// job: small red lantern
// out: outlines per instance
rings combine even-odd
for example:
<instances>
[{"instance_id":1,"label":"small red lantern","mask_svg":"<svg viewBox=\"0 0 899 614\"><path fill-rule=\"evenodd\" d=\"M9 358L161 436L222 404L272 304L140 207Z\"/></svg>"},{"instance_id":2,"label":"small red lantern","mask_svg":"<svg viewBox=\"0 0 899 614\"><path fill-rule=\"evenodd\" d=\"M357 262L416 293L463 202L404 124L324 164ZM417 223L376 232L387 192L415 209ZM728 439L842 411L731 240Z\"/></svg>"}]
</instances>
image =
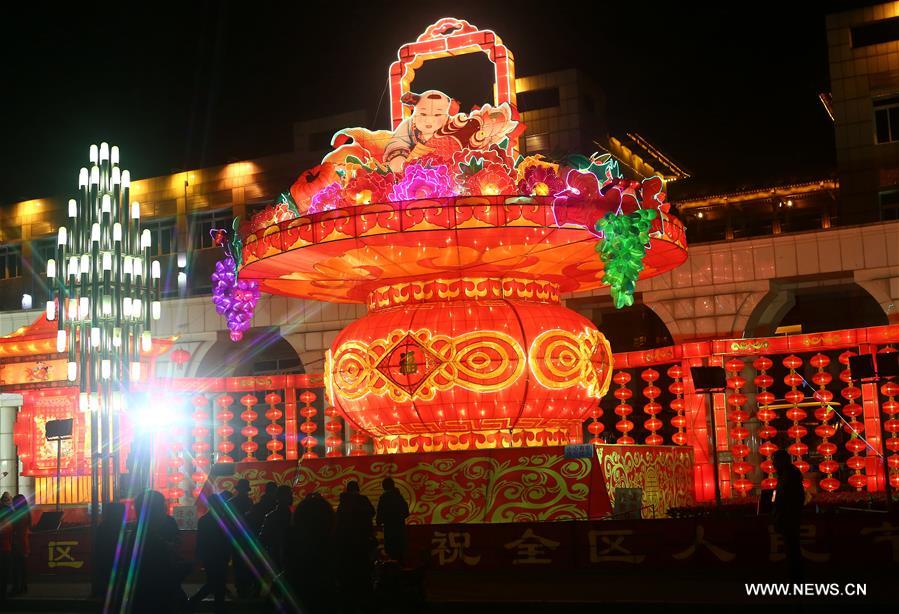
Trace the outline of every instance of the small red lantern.
<instances>
[{"instance_id":1,"label":"small red lantern","mask_svg":"<svg viewBox=\"0 0 899 614\"><path fill-rule=\"evenodd\" d=\"M171 356L171 360L180 370L184 365L188 363L191 358L191 354L182 348L178 348L172 352Z\"/></svg>"}]
</instances>

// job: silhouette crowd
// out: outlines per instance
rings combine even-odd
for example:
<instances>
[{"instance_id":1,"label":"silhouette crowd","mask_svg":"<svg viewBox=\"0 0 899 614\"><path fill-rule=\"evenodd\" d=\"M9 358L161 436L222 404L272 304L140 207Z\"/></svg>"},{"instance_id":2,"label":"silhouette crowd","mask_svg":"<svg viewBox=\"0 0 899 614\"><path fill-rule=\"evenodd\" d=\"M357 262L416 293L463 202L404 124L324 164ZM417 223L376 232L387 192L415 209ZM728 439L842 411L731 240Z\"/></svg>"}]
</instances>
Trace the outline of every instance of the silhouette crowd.
<instances>
[{"instance_id":1,"label":"silhouette crowd","mask_svg":"<svg viewBox=\"0 0 899 614\"><path fill-rule=\"evenodd\" d=\"M266 604L271 612L374 612L382 601L408 600L417 593L414 583L398 595L396 587L403 587L404 563L406 546L405 521L409 514L408 505L391 478L385 478L377 510L355 481L347 482L336 509L318 492L311 492L295 503L291 486L268 482L258 500L253 500L248 480L238 480L233 491L205 496L207 511L197 522L195 562L205 573L205 582L195 594L187 596L182 586L193 568L180 553L178 524L167 512L165 498L157 491L147 491L135 499L135 521L126 522L124 505L108 504L97 532L94 551L94 596L104 602L104 611L161 612L195 611L202 600L212 597L216 612L225 612L229 601ZM381 556L374 525L383 526L385 554ZM391 586L394 593L386 596L384 586Z\"/></svg>"}]
</instances>

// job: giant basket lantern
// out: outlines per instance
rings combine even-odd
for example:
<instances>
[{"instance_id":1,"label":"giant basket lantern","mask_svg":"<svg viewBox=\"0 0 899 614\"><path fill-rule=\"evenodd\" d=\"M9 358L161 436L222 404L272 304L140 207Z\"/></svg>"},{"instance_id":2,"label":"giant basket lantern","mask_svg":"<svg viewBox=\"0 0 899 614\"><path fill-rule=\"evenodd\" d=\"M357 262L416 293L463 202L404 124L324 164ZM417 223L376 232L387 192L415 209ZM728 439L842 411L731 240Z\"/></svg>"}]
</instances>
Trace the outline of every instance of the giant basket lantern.
<instances>
[{"instance_id":1,"label":"giant basket lantern","mask_svg":"<svg viewBox=\"0 0 899 614\"><path fill-rule=\"evenodd\" d=\"M687 256L682 223L669 215L662 180L655 177L639 181L623 179L613 159L570 155L564 163L517 155L515 144L522 129L514 102L514 67L512 55L493 32L479 30L462 20L445 19L430 27L417 41L403 47L390 73L394 111L393 130L346 129L337 133L322 164L306 172L273 205L242 226L234 242L240 279L258 283L261 291L324 301L367 304L368 314L339 333L327 355L326 378L332 402L356 428L372 436L378 453L558 444L581 441L581 423L609 388L612 355L604 335L587 319L562 305L561 296L610 284L619 305L632 301L634 282L680 265ZM443 92L410 93L410 73L426 59L474 51L486 52L497 67L496 100L466 114Z\"/></svg>"}]
</instances>

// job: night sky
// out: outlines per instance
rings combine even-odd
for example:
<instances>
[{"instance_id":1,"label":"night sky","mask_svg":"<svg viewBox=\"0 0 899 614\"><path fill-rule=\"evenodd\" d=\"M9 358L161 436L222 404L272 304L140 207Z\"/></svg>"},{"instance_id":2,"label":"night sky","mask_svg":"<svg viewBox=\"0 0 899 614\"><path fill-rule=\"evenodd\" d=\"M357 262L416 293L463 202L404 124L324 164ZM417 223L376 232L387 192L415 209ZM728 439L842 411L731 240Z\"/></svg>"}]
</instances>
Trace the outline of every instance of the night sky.
<instances>
[{"instance_id":1,"label":"night sky","mask_svg":"<svg viewBox=\"0 0 899 614\"><path fill-rule=\"evenodd\" d=\"M510 2L474 2L399 2L245 3L185 2L165 8L159 3L62 6L32 2L28 8L4 6L0 43L4 57L0 71L1 203L71 192L76 186L77 168L87 162L88 144L105 140L122 148L122 163L138 178L291 150L293 121L362 108L380 110L374 127L386 127L386 72L398 49L438 18L449 14L497 31L514 53L519 76L577 66L594 77L605 91L609 124L613 132L638 131L693 174L696 186L734 186L828 174L833 166L833 126L816 96L829 88L824 16L830 10L860 3L811 3L803 12L784 2L721 3L717 9L670 2L667 9L647 10L648 3Z\"/></svg>"}]
</instances>

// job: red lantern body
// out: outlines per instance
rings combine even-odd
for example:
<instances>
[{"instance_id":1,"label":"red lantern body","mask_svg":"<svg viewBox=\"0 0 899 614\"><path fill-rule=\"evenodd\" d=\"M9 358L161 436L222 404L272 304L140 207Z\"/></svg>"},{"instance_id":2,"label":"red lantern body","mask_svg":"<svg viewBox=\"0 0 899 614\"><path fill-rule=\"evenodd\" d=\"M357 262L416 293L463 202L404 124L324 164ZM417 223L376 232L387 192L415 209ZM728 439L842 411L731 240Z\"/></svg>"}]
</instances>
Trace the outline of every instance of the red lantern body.
<instances>
[{"instance_id":1,"label":"red lantern body","mask_svg":"<svg viewBox=\"0 0 899 614\"><path fill-rule=\"evenodd\" d=\"M373 436L377 452L420 451L497 447L507 442L516 445L547 445L580 441L580 427L607 389L611 376L611 354L607 341L589 320L551 300L520 300L530 293L525 284L516 289L517 300L470 300L490 280L459 280L458 286L444 284L443 301L438 288L433 301L402 305L402 294L384 292L397 300L348 326L333 342L327 370L332 401L354 426Z\"/></svg>"}]
</instances>

